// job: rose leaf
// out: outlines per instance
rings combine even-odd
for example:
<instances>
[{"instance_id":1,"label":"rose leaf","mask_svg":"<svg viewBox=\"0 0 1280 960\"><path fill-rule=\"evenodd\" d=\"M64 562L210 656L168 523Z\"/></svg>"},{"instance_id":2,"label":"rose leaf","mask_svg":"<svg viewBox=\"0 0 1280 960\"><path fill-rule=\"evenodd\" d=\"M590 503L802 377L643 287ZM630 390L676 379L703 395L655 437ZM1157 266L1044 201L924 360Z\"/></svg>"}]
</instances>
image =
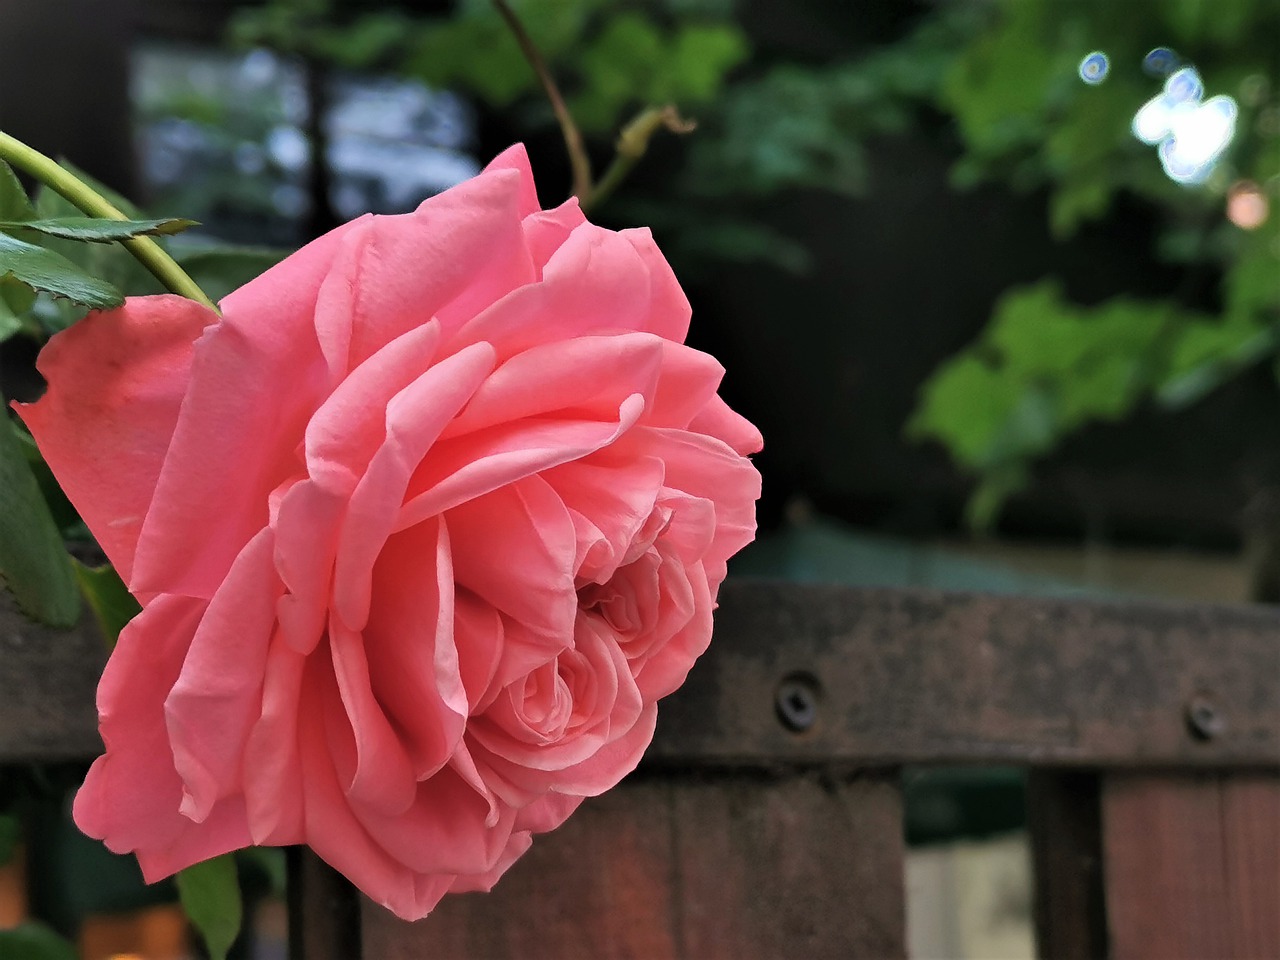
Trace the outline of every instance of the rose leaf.
<instances>
[{"instance_id":1,"label":"rose leaf","mask_svg":"<svg viewBox=\"0 0 1280 960\"><path fill-rule=\"evenodd\" d=\"M0 220L0 231L26 230L66 240L104 243L124 240L139 236L172 235L197 225L197 221L177 218L144 220L119 220L89 217L66 216L34 220Z\"/></svg>"},{"instance_id":2,"label":"rose leaf","mask_svg":"<svg viewBox=\"0 0 1280 960\"><path fill-rule=\"evenodd\" d=\"M121 631L135 615L141 612L141 607L135 597L131 594L114 568L108 564L96 567L90 567L73 558L73 567L76 578L94 614L109 650L113 649Z\"/></svg>"},{"instance_id":3,"label":"rose leaf","mask_svg":"<svg viewBox=\"0 0 1280 960\"><path fill-rule=\"evenodd\" d=\"M182 905L190 921L203 938L211 960L224 960L239 932L242 920L242 905L234 858L230 853L190 866L177 874L177 885Z\"/></svg>"},{"instance_id":4,"label":"rose leaf","mask_svg":"<svg viewBox=\"0 0 1280 960\"><path fill-rule=\"evenodd\" d=\"M7 163L0 161L0 218L9 221L24 221L32 219L36 216L33 206L16 174Z\"/></svg>"},{"instance_id":5,"label":"rose leaf","mask_svg":"<svg viewBox=\"0 0 1280 960\"><path fill-rule=\"evenodd\" d=\"M72 627L79 618L79 596L70 562L57 527L43 498L24 452L7 424L0 431L0 573L21 609L33 618L55 627Z\"/></svg>"},{"instance_id":6,"label":"rose leaf","mask_svg":"<svg viewBox=\"0 0 1280 960\"><path fill-rule=\"evenodd\" d=\"M26 921L13 928L0 931L0 957L24 958L22 960L76 960L76 951L73 944L42 923L31 921Z\"/></svg>"},{"instance_id":7,"label":"rose leaf","mask_svg":"<svg viewBox=\"0 0 1280 960\"><path fill-rule=\"evenodd\" d=\"M63 297L92 308L100 309L117 307L123 304L124 298L114 286L89 274L58 253L17 239L0 232L0 280L10 276L35 290L47 292L57 297Z\"/></svg>"}]
</instances>

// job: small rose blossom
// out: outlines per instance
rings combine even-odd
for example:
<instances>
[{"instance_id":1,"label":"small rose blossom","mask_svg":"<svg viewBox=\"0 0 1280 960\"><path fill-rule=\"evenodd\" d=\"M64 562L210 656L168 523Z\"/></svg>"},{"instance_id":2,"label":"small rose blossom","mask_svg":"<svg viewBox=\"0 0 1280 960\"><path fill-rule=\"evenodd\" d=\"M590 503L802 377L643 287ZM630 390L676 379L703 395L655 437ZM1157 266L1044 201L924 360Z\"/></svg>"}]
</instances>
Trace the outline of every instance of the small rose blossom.
<instances>
[{"instance_id":1,"label":"small rose blossom","mask_svg":"<svg viewBox=\"0 0 1280 960\"><path fill-rule=\"evenodd\" d=\"M361 218L319 239L222 301L222 317L178 296L137 297L53 337L39 361L50 387L39 403L18 408L66 492L145 609L122 633L98 688L99 723L106 747L74 801L76 824L117 852L134 851L149 882L238 847L305 843L375 900L408 920L425 916L446 892L488 889L532 841L634 768L653 734L657 701L678 687L711 638L711 615L728 558L753 538L760 476L745 456L760 449L760 434L717 397L722 367L684 344L690 306L647 230L610 231L588 224L574 201L542 212L523 149L514 147L480 174L403 216Z\"/></svg>"}]
</instances>

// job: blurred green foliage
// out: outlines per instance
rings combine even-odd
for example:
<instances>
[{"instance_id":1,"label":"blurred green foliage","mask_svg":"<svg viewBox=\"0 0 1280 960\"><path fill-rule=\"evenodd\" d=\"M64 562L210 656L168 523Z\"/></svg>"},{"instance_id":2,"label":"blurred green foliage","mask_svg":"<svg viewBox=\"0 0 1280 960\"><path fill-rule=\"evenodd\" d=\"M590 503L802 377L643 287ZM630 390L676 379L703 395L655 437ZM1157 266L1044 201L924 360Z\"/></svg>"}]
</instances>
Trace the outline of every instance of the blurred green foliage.
<instances>
[{"instance_id":1,"label":"blurred green foliage","mask_svg":"<svg viewBox=\"0 0 1280 960\"><path fill-rule=\"evenodd\" d=\"M1273 203L1280 202L1280 45L1280 5L1270 0L1085 0L1069 4L1047 0L1001 0L988 4L981 32L956 56L937 91L937 103L953 117L966 153L953 171L957 187L995 179L1017 189L1048 188L1050 226L1057 237L1069 237L1085 222L1105 217L1119 194L1140 198L1157 209L1162 226L1156 254L1185 267L1188 276L1221 276L1217 309L1210 314L1188 309L1180 290L1156 301L1119 297L1088 306L1072 303L1052 279L1006 292L980 339L942 366L924 386L908 434L942 442L958 465L979 480L968 510L972 525L990 527L1004 499L1030 482L1033 461L1051 452L1065 437L1092 422L1123 419L1148 402L1172 409L1194 402L1250 365L1276 357L1280 338L1280 211L1252 230L1235 226L1225 217L1228 192L1239 180L1251 183ZM1209 95L1224 93L1237 99L1240 110L1234 143L1205 184L1189 188L1166 177L1152 149L1129 132L1133 113L1160 90L1161 80L1144 74L1141 65L1147 50L1169 45L1201 72ZM1076 74L1082 56L1094 49L1107 52L1113 66L1104 84L1088 87Z\"/></svg>"},{"instance_id":2,"label":"blurred green foliage","mask_svg":"<svg viewBox=\"0 0 1280 960\"><path fill-rule=\"evenodd\" d=\"M1253 181L1271 201L1280 201L1280 3L1272 0L966 0L927 6L903 38L860 55L808 63L759 56L750 49L733 0L513 0L512 4L559 81L595 152L641 106L670 100L700 122L663 197L620 195L609 216L651 224L687 270L700 262L757 261L797 274L810 268L809 250L751 214L751 205L786 190L815 189L856 196L870 188L866 147L877 138L935 128L939 114L950 121L962 153L951 174L956 190L993 182L1018 192L1045 191L1051 232L1063 241L1111 213L1120 195L1158 212L1157 257L1185 267L1189 283L1157 300L1123 296L1092 304L1074 303L1052 275L1002 296L984 333L925 383L907 435L940 442L976 483L968 518L978 528L993 524L1006 497L1030 483L1035 462L1092 422L1123 420L1145 404L1174 408L1193 403L1247 367L1276 357L1280 310L1280 215L1248 231L1225 219L1226 192L1237 181ZM457 0L449 17L416 19L390 8L343 16L334 0L272 0L239 16L233 36L242 44L263 44L350 68L388 70L464 91L530 129L554 123L536 79L489 0ZM1131 117L1162 85L1141 68L1146 52L1170 45L1206 79L1207 95L1230 94L1240 105L1235 142L1207 184L1189 188L1166 177L1153 150L1131 135ZM1090 50L1105 50L1113 66L1105 82L1093 87L1079 80L1078 63ZM1221 281L1216 305L1189 299L1205 278Z\"/></svg>"},{"instance_id":3,"label":"blurred green foliage","mask_svg":"<svg viewBox=\"0 0 1280 960\"><path fill-rule=\"evenodd\" d=\"M752 50L733 0L512 0L511 5L551 69L596 157L603 155L626 122L643 108L672 104L699 124L664 195L637 198L624 191L608 204L611 219L647 223L663 233L664 247L690 270L718 261L761 262L793 274L807 271L811 259L806 247L743 210L743 203L764 200L784 190L813 189L857 195L868 189L865 141L906 129L929 104L952 57L979 24L981 12L964 3L942 7L901 44L867 56L812 63L763 58ZM346 15L334 0L273 0L238 14L230 36L238 46L264 46L350 69L387 71L468 93L526 132L555 123L539 83L490 0L457 0L448 17L414 18L390 7Z\"/></svg>"},{"instance_id":4,"label":"blurred green foliage","mask_svg":"<svg viewBox=\"0 0 1280 960\"><path fill-rule=\"evenodd\" d=\"M587 134L609 134L619 129L627 114L653 104L701 105L719 95L727 72L744 61L750 52L744 33L715 6L675 3L651 7L610 3L605 0L512 0L511 5L531 39L565 88L576 121ZM350 69L388 69L434 86L463 90L498 108L531 98L538 112L550 116L540 95L540 82L490 0L459 0L451 18L413 18L391 8L364 13L353 20L341 20L331 0L274 0L266 5L241 12L232 28L232 40L242 45L258 45L325 61Z\"/></svg>"}]
</instances>

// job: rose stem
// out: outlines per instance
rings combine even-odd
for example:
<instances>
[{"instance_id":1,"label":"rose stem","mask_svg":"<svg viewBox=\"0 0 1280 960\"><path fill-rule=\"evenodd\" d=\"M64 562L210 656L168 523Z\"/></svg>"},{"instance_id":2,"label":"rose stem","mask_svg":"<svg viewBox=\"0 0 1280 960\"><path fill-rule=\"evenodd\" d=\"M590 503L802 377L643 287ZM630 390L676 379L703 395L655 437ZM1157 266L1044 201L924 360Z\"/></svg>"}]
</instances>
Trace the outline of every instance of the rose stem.
<instances>
[{"instance_id":1,"label":"rose stem","mask_svg":"<svg viewBox=\"0 0 1280 960\"><path fill-rule=\"evenodd\" d=\"M88 185L48 157L0 130L0 158L19 168L59 194L87 215L111 220L129 220L127 216ZM120 241L140 263L169 291L195 301L216 311L216 306L200 288L159 244L149 237L134 237Z\"/></svg>"},{"instance_id":2,"label":"rose stem","mask_svg":"<svg viewBox=\"0 0 1280 960\"><path fill-rule=\"evenodd\" d=\"M505 0L493 0L494 5L511 30L529 64L539 79L559 124L569 157L573 173L573 193L585 206L592 194L593 186L589 157L586 152L581 134L544 60L516 14Z\"/></svg>"}]
</instances>

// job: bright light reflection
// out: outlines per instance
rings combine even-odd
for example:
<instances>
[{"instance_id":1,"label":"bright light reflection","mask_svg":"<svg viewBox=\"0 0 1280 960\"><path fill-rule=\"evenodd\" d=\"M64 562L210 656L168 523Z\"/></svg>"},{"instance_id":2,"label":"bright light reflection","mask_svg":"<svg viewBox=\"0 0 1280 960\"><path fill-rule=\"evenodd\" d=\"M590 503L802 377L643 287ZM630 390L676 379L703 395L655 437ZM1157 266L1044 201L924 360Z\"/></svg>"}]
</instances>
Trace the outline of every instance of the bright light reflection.
<instances>
[{"instance_id":1,"label":"bright light reflection","mask_svg":"<svg viewBox=\"0 0 1280 960\"><path fill-rule=\"evenodd\" d=\"M1238 110L1235 100L1222 94L1203 102L1204 84L1197 71L1189 66L1170 73L1161 93L1142 106L1132 119L1132 132L1142 142L1156 146L1164 170L1171 179L1184 184L1196 184L1204 182L1233 138Z\"/></svg>"}]
</instances>

